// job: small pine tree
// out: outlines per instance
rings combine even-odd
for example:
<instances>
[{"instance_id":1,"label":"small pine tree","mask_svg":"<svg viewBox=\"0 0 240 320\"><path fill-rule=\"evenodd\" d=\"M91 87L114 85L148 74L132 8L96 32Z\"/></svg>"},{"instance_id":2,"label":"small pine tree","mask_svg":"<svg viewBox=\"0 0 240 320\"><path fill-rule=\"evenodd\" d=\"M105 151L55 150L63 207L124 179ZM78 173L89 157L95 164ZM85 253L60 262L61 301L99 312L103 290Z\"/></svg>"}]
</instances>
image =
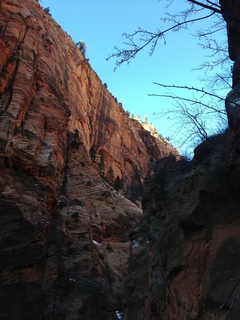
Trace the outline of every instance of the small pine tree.
<instances>
[{"instance_id":1,"label":"small pine tree","mask_svg":"<svg viewBox=\"0 0 240 320\"><path fill-rule=\"evenodd\" d=\"M43 10L45 13L50 15L50 8L49 7L45 7Z\"/></svg>"},{"instance_id":2,"label":"small pine tree","mask_svg":"<svg viewBox=\"0 0 240 320\"><path fill-rule=\"evenodd\" d=\"M110 243L108 242L106 247L106 251L107 250L111 252L113 251L113 249Z\"/></svg>"},{"instance_id":3,"label":"small pine tree","mask_svg":"<svg viewBox=\"0 0 240 320\"><path fill-rule=\"evenodd\" d=\"M79 150L79 145L80 147L83 143L81 142L79 133L78 129L75 129L74 133L70 132L67 132L68 144L72 149L76 149Z\"/></svg>"},{"instance_id":4,"label":"small pine tree","mask_svg":"<svg viewBox=\"0 0 240 320\"><path fill-rule=\"evenodd\" d=\"M116 191L120 191L118 190L122 187L122 183L121 180L119 176L117 176L114 182L114 188Z\"/></svg>"},{"instance_id":5,"label":"small pine tree","mask_svg":"<svg viewBox=\"0 0 240 320\"><path fill-rule=\"evenodd\" d=\"M107 172L106 177L107 182L111 185L113 186L114 184L114 172L112 168L111 166Z\"/></svg>"},{"instance_id":6,"label":"small pine tree","mask_svg":"<svg viewBox=\"0 0 240 320\"><path fill-rule=\"evenodd\" d=\"M97 152L96 155L95 159L96 159L95 161L97 165L97 169L101 177L104 177L105 175L105 169L104 156L103 152L99 151L101 152Z\"/></svg>"},{"instance_id":7,"label":"small pine tree","mask_svg":"<svg viewBox=\"0 0 240 320\"><path fill-rule=\"evenodd\" d=\"M92 146L89 151L90 155L92 161L95 162L96 160L96 151L94 147L95 146Z\"/></svg>"},{"instance_id":8,"label":"small pine tree","mask_svg":"<svg viewBox=\"0 0 240 320\"><path fill-rule=\"evenodd\" d=\"M76 44L82 53L85 58L86 50L87 47L84 41L82 40L81 40L76 43Z\"/></svg>"}]
</instances>

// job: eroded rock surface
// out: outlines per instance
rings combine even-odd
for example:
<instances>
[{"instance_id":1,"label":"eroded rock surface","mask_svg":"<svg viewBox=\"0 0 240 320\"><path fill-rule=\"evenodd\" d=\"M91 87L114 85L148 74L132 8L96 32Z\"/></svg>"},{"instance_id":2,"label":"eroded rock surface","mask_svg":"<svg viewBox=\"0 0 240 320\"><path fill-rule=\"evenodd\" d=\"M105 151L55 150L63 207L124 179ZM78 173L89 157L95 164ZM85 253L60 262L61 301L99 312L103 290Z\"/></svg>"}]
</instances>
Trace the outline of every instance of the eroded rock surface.
<instances>
[{"instance_id":1,"label":"eroded rock surface","mask_svg":"<svg viewBox=\"0 0 240 320\"><path fill-rule=\"evenodd\" d=\"M147 132L138 121L129 119L122 108L108 91L70 38L50 16L44 12L35 0L0 0L0 209L0 252L1 256L0 307L1 319L116 319L116 310L121 310L122 285L126 275L129 246L128 236L142 215L142 209L126 198L125 194L134 195L129 188L136 185L140 189L145 178L150 177L156 160L172 153L177 155L177 151L162 139ZM117 179L119 192L109 185ZM134 200L139 203L142 194L137 194ZM107 175L110 171L112 182Z\"/></svg>"},{"instance_id":2,"label":"eroded rock surface","mask_svg":"<svg viewBox=\"0 0 240 320\"><path fill-rule=\"evenodd\" d=\"M231 133L210 138L196 149L193 163L167 158L160 161L157 166L155 178L146 185L143 220L131 235L131 256L129 262L128 276L124 288L124 320L137 319L151 320L166 319L201 319L205 320L216 319L238 319L240 310L240 301L239 297L240 283L239 279L240 271L240 239L239 235L240 221L239 210L240 206L239 193L239 164L236 160L231 144Z\"/></svg>"}]
</instances>

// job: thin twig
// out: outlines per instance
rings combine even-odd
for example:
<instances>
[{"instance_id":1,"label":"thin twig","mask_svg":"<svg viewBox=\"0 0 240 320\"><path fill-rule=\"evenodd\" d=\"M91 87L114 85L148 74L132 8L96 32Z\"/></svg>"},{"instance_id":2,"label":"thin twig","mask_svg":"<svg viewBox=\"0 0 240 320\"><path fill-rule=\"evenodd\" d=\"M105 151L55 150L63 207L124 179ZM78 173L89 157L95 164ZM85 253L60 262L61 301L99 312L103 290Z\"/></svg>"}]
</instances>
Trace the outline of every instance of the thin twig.
<instances>
[{"instance_id":1,"label":"thin twig","mask_svg":"<svg viewBox=\"0 0 240 320\"><path fill-rule=\"evenodd\" d=\"M222 11L221 10L205 4L195 0L187 0L192 3L200 6L207 9L211 10L215 13L219 13L222 14Z\"/></svg>"},{"instance_id":2,"label":"thin twig","mask_svg":"<svg viewBox=\"0 0 240 320\"><path fill-rule=\"evenodd\" d=\"M235 16L234 16L223 10L215 8L211 6L209 6L205 4L195 0L187 0L190 2L194 4L198 5L202 7L210 10L214 12L215 13L219 13L223 15L227 16L232 19L239 23L240 23L240 20ZM209 0L208 2L210 2Z\"/></svg>"},{"instance_id":3,"label":"thin twig","mask_svg":"<svg viewBox=\"0 0 240 320\"><path fill-rule=\"evenodd\" d=\"M204 97L205 95L210 96L216 98L220 101L225 101L225 99L221 97L220 96L213 93L207 91L202 88L200 89L192 86L192 87L187 86L185 85L181 86L177 85L169 85L163 84L156 82L153 83L155 84L162 87L166 88L183 89L185 90L198 92L203 94Z\"/></svg>"},{"instance_id":4,"label":"thin twig","mask_svg":"<svg viewBox=\"0 0 240 320\"><path fill-rule=\"evenodd\" d=\"M130 39L130 43L126 43L132 47L132 49L126 50L123 49L121 50L116 47L114 48L117 52L109 56L106 60L108 60L115 57L122 57L121 61L116 61L116 65L114 69L114 72L123 62L128 62L136 56L138 52L142 50L151 43L154 42L153 47L151 51L151 55L156 46L159 39L164 37L165 34L170 31L179 29L181 26L189 24L194 22L199 21L206 19L210 17L214 14L214 12L210 14L199 18L196 18L185 21L180 22L164 30L157 33L151 32L144 30L140 29L136 31L132 34L125 34L125 36L129 41ZM143 35L149 35L150 33L151 37L148 40L146 39L144 44L141 46L136 45L133 41L132 38L139 33Z\"/></svg>"},{"instance_id":5,"label":"thin twig","mask_svg":"<svg viewBox=\"0 0 240 320\"><path fill-rule=\"evenodd\" d=\"M179 100L187 102L194 104L197 104L207 108L208 109L212 110L213 112L217 112L221 114L226 115L226 111L224 110L220 110L210 106L210 105L204 103L200 101L178 96L176 96L169 94L147 94L150 96L154 96L158 97L169 98L175 100Z\"/></svg>"}]
</instances>

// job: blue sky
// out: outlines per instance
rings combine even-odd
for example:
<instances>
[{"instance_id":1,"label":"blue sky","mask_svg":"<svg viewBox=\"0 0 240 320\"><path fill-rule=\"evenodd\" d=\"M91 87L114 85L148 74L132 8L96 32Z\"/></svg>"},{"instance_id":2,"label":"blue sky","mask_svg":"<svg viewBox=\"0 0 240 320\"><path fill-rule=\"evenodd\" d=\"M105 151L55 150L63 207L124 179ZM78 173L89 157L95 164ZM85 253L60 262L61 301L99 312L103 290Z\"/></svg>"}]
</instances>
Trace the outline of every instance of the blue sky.
<instances>
[{"instance_id":1,"label":"blue sky","mask_svg":"<svg viewBox=\"0 0 240 320\"><path fill-rule=\"evenodd\" d=\"M154 114L171 106L172 101L157 97L152 97L147 94L160 93L159 89L153 82L201 87L206 85L199 80L203 77L203 71L192 71L207 59L203 56L208 53L198 45L199 39L193 36L196 29L205 28L210 21L192 25L190 29L168 34L166 38L167 42L165 46L161 40L153 55L149 57L149 48L142 52L129 64L122 65L115 73L113 70L116 62L112 59L107 61L106 59L113 51L114 46L123 47L124 39L121 35L125 32L130 33L135 31L139 27L153 31L157 28L165 28L160 19L164 14L166 1L152 0L56 0L41 0L40 5L50 8L51 15L72 38L74 42L82 40L87 44L86 56L103 83L107 83L110 92L117 97L118 101L122 100L123 108L136 116L138 115L143 119L146 115L148 119L164 137L172 135L172 122L165 118L158 119ZM188 7L189 3L184 0L176 0L169 9L172 13ZM226 43L226 33L218 33L219 40ZM178 144L173 138L172 143Z\"/></svg>"}]
</instances>

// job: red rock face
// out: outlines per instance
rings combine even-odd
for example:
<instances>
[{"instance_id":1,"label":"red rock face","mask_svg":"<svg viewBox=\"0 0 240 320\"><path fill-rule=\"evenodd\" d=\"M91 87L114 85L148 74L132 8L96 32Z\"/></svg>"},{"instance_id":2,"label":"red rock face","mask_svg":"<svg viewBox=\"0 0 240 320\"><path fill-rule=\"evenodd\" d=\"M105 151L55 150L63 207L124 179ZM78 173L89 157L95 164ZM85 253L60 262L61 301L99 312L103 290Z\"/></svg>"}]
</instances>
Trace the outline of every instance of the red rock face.
<instances>
[{"instance_id":1,"label":"red rock face","mask_svg":"<svg viewBox=\"0 0 240 320\"><path fill-rule=\"evenodd\" d=\"M0 266L1 270L0 301L0 309L1 319L101 319L116 319L116 309L121 307L122 285L126 274L127 260L129 253L128 235L139 220L142 214L142 210L124 197L129 186L136 183L141 186L145 178L150 176L156 160L171 153L177 155L177 151L144 129L139 122L129 119L124 111L107 90L70 38L51 17L43 11L35 0L0 1L0 222ZM103 154L104 175L112 168L114 180L118 175L122 185L119 193L100 177L96 164L91 159L89 150L93 147ZM141 200L139 194L135 200Z\"/></svg>"},{"instance_id":2,"label":"red rock face","mask_svg":"<svg viewBox=\"0 0 240 320\"><path fill-rule=\"evenodd\" d=\"M176 150L166 148L163 142L158 139L153 139L149 142L143 141L140 131L145 132L138 124L127 117L124 111L102 84L100 80L71 40L52 19L51 17L43 12L35 1L31 1L27 4L11 2L1 2L1 75L0 79L1 89L1 107L2 113L1 122L2 126L1 137L2 152L5 152L6 160L13 166L20 161L21 156L16 154L24 152L26 156L24 165L26 169L32 172L40 167L48 172L54 169L59 188L62 180L62 172L66 157L67 131L73 132L78 129L80 142L84 144L87 151L93 146L105 154L106 173L111 165L114 170L115 176L119 175L120 179L131 181L132 171L146 172L149 164L148 144L152 144L152 156L165 156L171 153L177 154ZM49 184L53 183L50 178Z\"/></svg>"}]
</instances>

